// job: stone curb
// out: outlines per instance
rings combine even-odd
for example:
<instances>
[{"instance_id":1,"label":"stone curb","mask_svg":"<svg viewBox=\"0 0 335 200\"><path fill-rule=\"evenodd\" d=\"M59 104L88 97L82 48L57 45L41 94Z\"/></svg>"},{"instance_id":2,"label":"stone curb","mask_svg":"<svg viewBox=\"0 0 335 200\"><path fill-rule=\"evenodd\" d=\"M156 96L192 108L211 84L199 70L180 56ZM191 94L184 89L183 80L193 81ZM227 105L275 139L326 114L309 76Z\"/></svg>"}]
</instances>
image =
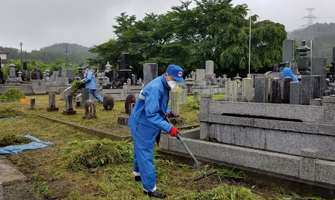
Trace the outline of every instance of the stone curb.
<instances>
[{"instance_id":1,"label":"stone curb","mask_svg":"<svg viewBox=\"0 0 335 200\"><path fill-rule=\"evenodd\" d=\"M73 127L79 130L92 134L96 135L103 138L108 138L112 140L128 140L132 141L132 137L130 136L120 136L114 135L104 131L79 125L72 123L59 120L52 118L47 117L40 115L36 115L35 113L35 117L36 116L43 118L60 123L62 123Z\"/></svg>"}]
</instances>

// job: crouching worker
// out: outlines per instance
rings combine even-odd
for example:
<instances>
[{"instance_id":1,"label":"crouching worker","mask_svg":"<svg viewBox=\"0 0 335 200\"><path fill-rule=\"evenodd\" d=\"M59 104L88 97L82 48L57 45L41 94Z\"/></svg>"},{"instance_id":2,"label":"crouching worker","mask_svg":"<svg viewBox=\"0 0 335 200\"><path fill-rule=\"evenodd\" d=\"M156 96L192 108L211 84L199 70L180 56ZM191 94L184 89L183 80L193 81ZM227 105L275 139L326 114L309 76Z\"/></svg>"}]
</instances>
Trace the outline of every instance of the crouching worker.
<instances>
[{"instance_id":1,"label":"crouching worker","mask_svg":"<svg viewBox=\"0 0 335 200\"><path fill-rule=\"evenodd\" d=\"M92 95L99 100L100 103L103 103L103 101L102 97L98 94L96 93L97 85L95 78L93 75L93 73L90 69L90 66L86 66L85 68L86 74L86 78L84 82L86 86L89 90L89 99L91 99L91 95Z\"/></svg>"},{"instance_id":2,"label":"crouching worker","mask_svg":"<svg viewBox=\"0 0 335 200\"><path fill-rule=\"evenodd\" d=\"M169 65L166 73L147 84L140 93L138 98L132 111L129 120L128 125L131 129L131 133L134 143L133 168L133 173L135 176L135 181L142 181L142 185L144 190L144 194L150 197L162 198L166 198L166 194L157 190L156 187L156 177L155 166L153 156L155 144L155 140L162 130L174 137L176 137L176 133L180 133L178 129L174 127L165 120L165 117L169 115L170 109L168 105L169 99L169 91L173 88L178 89L178 82L184 82L183 75L183 69L176 65Z\"/></svg>"}]
</instances>

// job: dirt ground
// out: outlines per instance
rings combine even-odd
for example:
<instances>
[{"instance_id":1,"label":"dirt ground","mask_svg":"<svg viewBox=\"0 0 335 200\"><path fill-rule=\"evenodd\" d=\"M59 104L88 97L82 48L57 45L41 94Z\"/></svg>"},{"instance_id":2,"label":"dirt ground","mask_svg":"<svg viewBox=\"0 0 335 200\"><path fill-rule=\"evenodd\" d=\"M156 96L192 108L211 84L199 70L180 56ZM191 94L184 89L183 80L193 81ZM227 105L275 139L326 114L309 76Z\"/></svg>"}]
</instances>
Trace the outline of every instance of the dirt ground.
<instances>
[{"instance_id":1,"label":"dirt ground","mask_svg":"<svg viewBox=\"0 0 335 200\"><path fill-rule=\"evenodd\" d=\"M35 198L33 194L30 193L31 186L30 182L20 182L9 186L4 186L3 189L3 200L35 200L38 198Z\"/></svg>"}]
</instances>

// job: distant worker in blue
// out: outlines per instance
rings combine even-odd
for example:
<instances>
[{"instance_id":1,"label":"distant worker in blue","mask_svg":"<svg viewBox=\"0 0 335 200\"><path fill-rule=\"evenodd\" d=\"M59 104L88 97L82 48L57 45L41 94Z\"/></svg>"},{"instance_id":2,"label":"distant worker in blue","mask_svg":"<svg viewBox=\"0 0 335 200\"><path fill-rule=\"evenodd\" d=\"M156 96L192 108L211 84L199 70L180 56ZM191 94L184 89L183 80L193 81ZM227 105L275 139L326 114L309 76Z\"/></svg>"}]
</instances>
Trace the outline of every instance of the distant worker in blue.
<instances>
[{"instance_id":1,"label":"distant worker in blue","mask_svg":"<svg viewBox=\"0 0 335 200\"><path fill-rule=\"evenodd\" d=\"M84 82L85 83L85 87L89 89L89 99L91 99L91 95L92 95L99 100L100 103L103 103L103 101L102 97L98 94L96 93L97 85L95 78L93 75L93 73L90 69L90 66L85 66L86 76L86 78Z\"/></svg>"},{"instance_id":2,"label":"distant worker in blue","mask_svg":"<svg viewBox=\"0 0 335 200\"><path fill-rule=\"evenodd\" d=\"M168 116L170 112L170 109L168 105L169 99L169 92L172 88L177 89L178 87L178 82L184 82L183 75L183 68L173 64L168 66L166 73L161 76L156 78L146 85L140 93L138 98L132 111L129 120L128 125L131 129L131 134L134 141L133 173L135 176L135 181L142 181L142 185L144 190L144 194L150 197L162 198L166 198L166 194L157 190L156 187L156 177L155 166L153 156L156 138L158 138L161 131L162 130L170 134L170 136L175 137L180 131L165 120Z\"/></svg>"},{"instance_id":3,"label":"distant worker in blue","mask_svg":"<svg viewBox=\"0 0 335 200\"><path fill-rule=\"evenodd\" d=\"M282 72L281 74L282 76L281 75L282 80L284 78L292 78L293 80L293 82L299 82L297 78L292 72L291 68L287 67L285 67Z\"/></svg>"}]
</instances>

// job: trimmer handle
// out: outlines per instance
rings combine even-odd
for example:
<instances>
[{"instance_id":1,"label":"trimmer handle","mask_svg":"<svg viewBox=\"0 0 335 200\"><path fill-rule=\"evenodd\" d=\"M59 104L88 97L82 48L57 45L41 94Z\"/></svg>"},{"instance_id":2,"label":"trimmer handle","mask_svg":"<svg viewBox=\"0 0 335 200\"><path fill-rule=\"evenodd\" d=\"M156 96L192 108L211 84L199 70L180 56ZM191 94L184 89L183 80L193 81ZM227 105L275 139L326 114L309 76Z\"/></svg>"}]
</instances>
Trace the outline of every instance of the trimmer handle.
<instances>
[{"instance_id":1,"label":"trimmer handle","mask_svg":"<svg viewBox=\"0 0 335 200\"><path fill-rule=\"evenodd\" d=\"M181 140L181 136L177 131L176 136L176 138L179 140Z\"/></svg>"}]
</instances>

